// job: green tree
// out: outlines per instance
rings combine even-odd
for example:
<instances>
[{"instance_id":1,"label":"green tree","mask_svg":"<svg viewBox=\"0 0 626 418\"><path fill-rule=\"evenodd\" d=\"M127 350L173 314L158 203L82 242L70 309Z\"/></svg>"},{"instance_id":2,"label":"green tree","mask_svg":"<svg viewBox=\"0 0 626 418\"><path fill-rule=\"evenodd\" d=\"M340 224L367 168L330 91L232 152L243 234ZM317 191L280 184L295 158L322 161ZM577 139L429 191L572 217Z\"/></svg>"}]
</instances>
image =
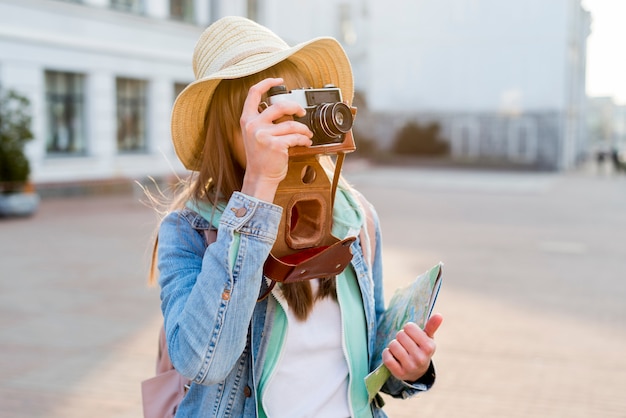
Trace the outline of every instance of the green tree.
<instances>
[{"instance_id":1,"label":"green tree","mask_svg":"<svg viewBox=\"0 0 626 418\"><path fill-rule=\"evenodd\" d=\"M406 155L444 155L449 153L449 146L447 142L441 138L440 134L441 128L439 124L434 122L423 127L415 122L409 122L401 129L396 134L393 144L393 152L397 154Z\"/></svg>"},{"instance_id":2,"label":"green tree","mask_svg":"<svg viewBox=\"0 0 626 418\"><path fill-rule=\"evenodd\" d=\"M25 144L34 138L31 128L30 102L27 98L12 90L0 90L0 192L9 193L19 190L27 180L30 174L30 164L24 152Z\"/></svg>"}]
</instances>

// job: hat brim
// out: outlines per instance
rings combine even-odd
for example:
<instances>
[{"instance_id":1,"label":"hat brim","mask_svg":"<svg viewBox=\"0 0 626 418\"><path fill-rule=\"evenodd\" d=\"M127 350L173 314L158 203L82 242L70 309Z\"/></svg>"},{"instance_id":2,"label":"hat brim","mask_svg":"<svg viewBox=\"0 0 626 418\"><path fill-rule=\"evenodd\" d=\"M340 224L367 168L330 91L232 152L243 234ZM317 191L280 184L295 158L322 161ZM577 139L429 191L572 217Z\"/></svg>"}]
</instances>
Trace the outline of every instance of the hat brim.
<instances>
[{"instance_id":1,"label":"hat brim","mask_svg":"<svg viewBox=\"0 0 626 418\"><path fill-rule=\"evenodd\" d=\"M177 97L172 109L171 128L172 138L176 153L185 167L190 170L198 170L201 154L205 139L206 114L214 92L219 82L225 79L237 79L257 73L287 59L293 62L311 82L313 87L319 88L327 84L333 84L341 89L344 101L351 103L354 95L354 87L351 66L345 51L334 38L322 37L296 45L287 49L274 52L255 55L204 78L199 79L189 84Z\"/></svg>"}]
</instances>

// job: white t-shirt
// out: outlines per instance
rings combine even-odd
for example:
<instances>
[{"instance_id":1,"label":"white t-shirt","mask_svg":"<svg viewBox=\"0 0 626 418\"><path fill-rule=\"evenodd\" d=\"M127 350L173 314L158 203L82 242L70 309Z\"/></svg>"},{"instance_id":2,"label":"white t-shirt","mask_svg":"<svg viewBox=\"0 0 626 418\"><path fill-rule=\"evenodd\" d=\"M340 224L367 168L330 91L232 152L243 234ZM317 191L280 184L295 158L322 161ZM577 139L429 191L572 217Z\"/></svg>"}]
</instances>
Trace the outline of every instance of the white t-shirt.
<instances>
[{"instance_id":1,"label":"white t-shirt","mask_svg":"<svg viewBox=\"0 0 626 418\"><path fill-rule=\"evenodd\" d=\"M325 418L345 418L351 416L348 398L349 371L343 346L341 314L339 304L331 296L316 301L310 314L306 321L298 321L291 310L287 309L286 313L288 324L282 350L272 376L268 382L263 394L263 405L268 418L302 418L306 417ZM311 281L315 295L318 283L317 279Z\"/></svg>"}]
</instances>

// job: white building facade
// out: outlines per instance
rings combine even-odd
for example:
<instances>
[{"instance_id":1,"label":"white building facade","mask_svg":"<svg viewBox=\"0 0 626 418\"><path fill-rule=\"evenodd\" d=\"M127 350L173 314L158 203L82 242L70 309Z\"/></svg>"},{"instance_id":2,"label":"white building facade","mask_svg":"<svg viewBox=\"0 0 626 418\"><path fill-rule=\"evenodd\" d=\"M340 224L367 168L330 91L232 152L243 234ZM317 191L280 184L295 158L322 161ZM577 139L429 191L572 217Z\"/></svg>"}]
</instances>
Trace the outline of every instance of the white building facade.
<instances>
[{"instance_id":1,"label":"white building facade","mask_svg":"<svg viewBox=\"0 0 626 418\"><path fill-rule=\"evenodd\" d=\"M374 112L384 115L383 122L371 127L379 138L389 137L389 126L401 124L403 118L438 122L442 128L443 138L448 139L453 157L469 160L483 159L504 160L551 169L568 169L574 165L585 149L585 79L586 41L590 28L590 15L581 8L580 0L532 0L512 1L490 0L448 0L428 1L392 0L387 2L370 1L369 65L366 86L368 104Z\"/></svg>"},{"instance_id":2,"label":"white building facade","mask_svg":"<svg viewBox=\"0 0 626 418\"><path fill-rule=\"evenodd\" d=\"M171 148L169 126L171 106L178 91L193 79L190 57L199 34L209 23L226 14L244 15L267 25L292 44L317 36L333 36L341 41L352 61L356 87L368 106L360 110L355 130L368 132L383 147L390 146L395 131L409 121L438 122L455 159L501 159L552 169L572 168L585 146L585 58L590 19L577 0L520 0L516 1L486 0L307 0L297 1L275 0L0 0L0 87L16 89L32 101L34 139L27 148L35 184L166 175L181 169Z\"/></svg>"},{"instance_id":3,"label":"white building facade","mask_svg":"<svg viewBox=\"0 0 626 418\"><path fill-rule=\"evenodd\" d=\"M14 89L29 99L32 107L34 140L27 145L34 183L58 183L110 179L136 179L148 176L164 176L179 168L172 149L169 130L170 112L176 93L192 80L191 56L194 45L202 29L210 20L212 11L208 2L107 0L61 1L51 0L1 0L0 5L0 86L5 89Z\"/></svg>"}]
</instances>

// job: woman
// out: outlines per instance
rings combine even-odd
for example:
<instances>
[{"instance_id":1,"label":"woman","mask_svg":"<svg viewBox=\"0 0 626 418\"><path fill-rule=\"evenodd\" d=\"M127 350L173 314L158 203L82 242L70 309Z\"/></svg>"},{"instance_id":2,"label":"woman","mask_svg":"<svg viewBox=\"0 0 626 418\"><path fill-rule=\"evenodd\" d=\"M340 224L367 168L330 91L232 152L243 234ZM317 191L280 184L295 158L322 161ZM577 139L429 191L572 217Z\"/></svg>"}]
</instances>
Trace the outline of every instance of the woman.
<instances>
[{"instance_id":1,"label":"woman","mask_svg":"<svg viewBox=\"0 0 626 418\"><path fill-rule=\"evenodd\" d=\"M374 211L364 211L355 191L343 183L336 193L333 215L333 236L357 236L369 216L373 217L377 242L371 266L363 261L362 242L352 243L352 264L336 277L275 286L267 298L259 297L270 290L262 269L277 236L282 208L272 204L279 184L287 174L289 147L310 147L312 133L306 125L293 120L277 122L287 116L302 116L306 113L300 104L287 100L263 107L270 87L284 85L289 89L332 84L340 88L345 101L353 97L353 81L349 62L341 46L332 38L320 38L291 47L266 28L242 17L227 17L215 22L201 36L195 48L193 62L196 79L177 97L172 114L172 136L177 155L186 168L196 172L161 224L158 237L157 258L168 353L175 368L193 382L178 409L177 416L254 417L360 417L385 416L378 402L369 402L363 379L382 360L371 358L376 346L376 319L384 311L379 229ZM435 314L423 330L409 323L383 353L382 359L393 375L382 390L394 396L406 397L429 388L435 380L431 359L435 349L433 336L442 319ZM216 240L207 246L204 231L217 228Z\"/></svg>"}]
</instances>

